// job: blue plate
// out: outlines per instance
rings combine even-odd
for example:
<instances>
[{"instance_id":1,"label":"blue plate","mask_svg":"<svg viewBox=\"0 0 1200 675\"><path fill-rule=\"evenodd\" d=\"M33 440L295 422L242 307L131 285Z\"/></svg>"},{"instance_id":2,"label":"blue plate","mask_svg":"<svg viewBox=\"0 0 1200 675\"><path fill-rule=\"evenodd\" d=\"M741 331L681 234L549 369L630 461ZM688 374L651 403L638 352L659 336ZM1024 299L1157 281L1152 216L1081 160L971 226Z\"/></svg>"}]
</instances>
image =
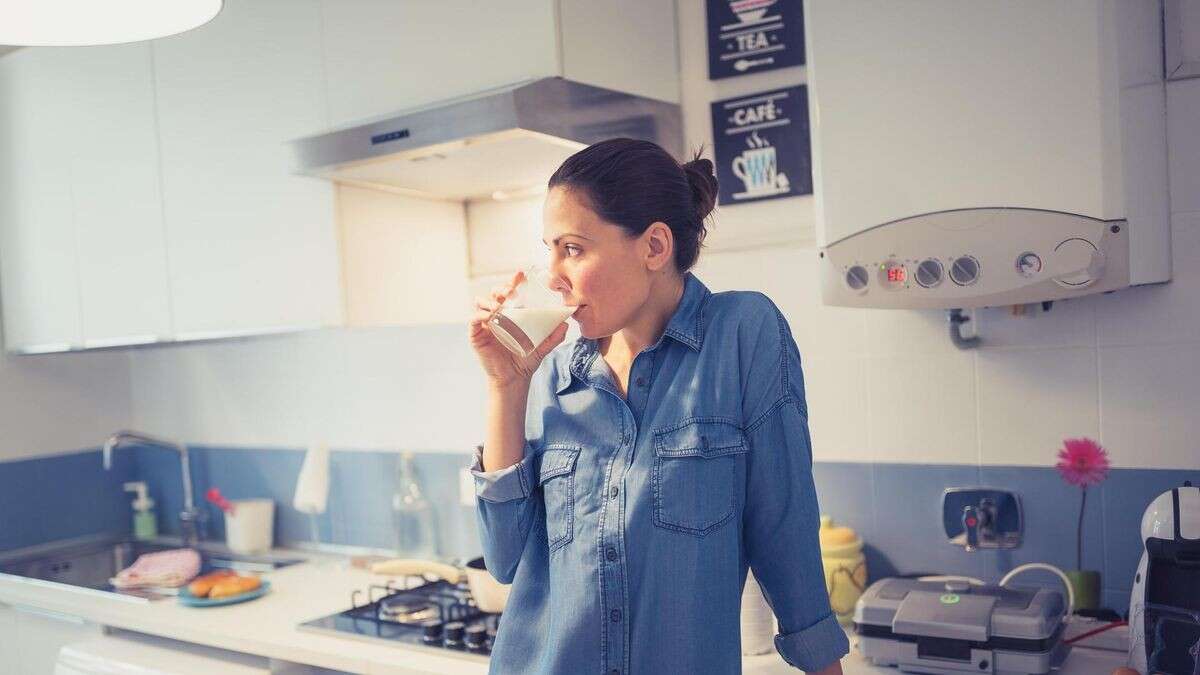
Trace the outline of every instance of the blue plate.
<instances>
[{"instance_id":1,"label":"blue plate","mask_svg":"<svg viewBox=\"0 0 1200 675\"><path fill-rule=\"evenodd\" d=\"M270 581L262 580L260 586L253 590L237 595L214 599L198 597L189 592L186 586L181 588L178 595L180 604L193 607L208 607L228 605L255 599L267 593L270 588Z\"/></svg>"}]
</instances>

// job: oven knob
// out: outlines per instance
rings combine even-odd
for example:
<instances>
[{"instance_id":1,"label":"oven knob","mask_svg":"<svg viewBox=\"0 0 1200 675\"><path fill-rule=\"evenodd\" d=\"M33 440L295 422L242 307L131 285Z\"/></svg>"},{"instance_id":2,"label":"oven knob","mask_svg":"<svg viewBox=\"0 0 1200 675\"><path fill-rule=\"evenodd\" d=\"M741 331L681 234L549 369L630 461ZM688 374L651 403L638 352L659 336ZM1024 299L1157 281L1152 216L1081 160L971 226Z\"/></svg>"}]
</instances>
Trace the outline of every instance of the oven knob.
<instances>
[{"instance_id":1,"label":"oven knob","mask_svg":"<svg viewBox=\"0 0 1200 675\"><path fill-rule=\"evenodd\" d=\"M480 649L485 645L485 641L487 637L487 628L481 625L474 625L466 629L465 634L465 642L468 648L475 649Z\"/></svg>"},{"instance_id":2,"label":"oven knob","mask_svg":"<svg viewBox=\"0 0 1200 675\"><path fill-rule=\"evenodd\" d=\"M445 623L444 630L444 644L447 646L460 646L463 644L464 630L464 624L459 621Z\"/></svg>"},{"instance_id":3,"label":"oven knob","mask_svg":"<svg viewBox=\"0 0 1200 675\"><path fill-rule=\"evenodd\" d=\"M442 638L443 624L441 621L433 620L423 624L423 642L432 643L440 642Z\"/></svg>"}]
</instances>

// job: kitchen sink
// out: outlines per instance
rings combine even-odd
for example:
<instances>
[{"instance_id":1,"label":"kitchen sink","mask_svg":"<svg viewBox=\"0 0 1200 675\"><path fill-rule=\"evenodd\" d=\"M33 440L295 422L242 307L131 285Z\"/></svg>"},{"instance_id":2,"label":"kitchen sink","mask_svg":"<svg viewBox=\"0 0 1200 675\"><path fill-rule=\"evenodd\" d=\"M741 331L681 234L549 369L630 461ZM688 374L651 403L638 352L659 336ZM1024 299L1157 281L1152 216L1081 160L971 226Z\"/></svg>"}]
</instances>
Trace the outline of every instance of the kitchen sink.
<instances>
[{"instance_id":1,"label":"kitchen sink","mask_svg":"<svg viewBox=\"0 0 1200 675\"><path fill-rule=\"evenodd\" d=\"M0 573L19 577L142 599L155 599L166 597L167 593L144 589L116 589L108 582L117 572L132 564L140 555L179 547L178 541L166 540L137 541L124 536L106 536L102 535L45 544L0 554ZM202 557L202 573L220 568L226 568L244 572L265 572L302 562L303 558L292 558L269 555L247 555L235 554L220 546L202 543L197 549Z\"/></svg>"}]
</instances>

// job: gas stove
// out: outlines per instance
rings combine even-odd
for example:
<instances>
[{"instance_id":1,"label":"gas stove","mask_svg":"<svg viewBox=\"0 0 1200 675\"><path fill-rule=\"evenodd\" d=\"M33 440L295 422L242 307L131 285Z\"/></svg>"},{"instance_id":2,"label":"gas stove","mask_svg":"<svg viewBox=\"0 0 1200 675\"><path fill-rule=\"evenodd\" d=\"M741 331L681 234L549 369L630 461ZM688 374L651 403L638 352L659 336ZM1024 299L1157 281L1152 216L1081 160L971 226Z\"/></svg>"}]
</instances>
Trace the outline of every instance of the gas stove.
<instances>
[{"instance_id":1,"label":"gas stove","mask_svg":"<svg viewBox=\"0 0 1200 675\"><path fill-rule=\"evenodd\" d=\"M332 633L336 635L429 648L441 652L457 652L467 656L473 655L485 659L489 656L501 615L483 612L475 605L468 588L441 580L432 582L419 579L412 585L401 588L391 584L369 586L365 593L356 589L351 595L351 609L301 624L299 629Z\"/></svg>"}]
</instances>

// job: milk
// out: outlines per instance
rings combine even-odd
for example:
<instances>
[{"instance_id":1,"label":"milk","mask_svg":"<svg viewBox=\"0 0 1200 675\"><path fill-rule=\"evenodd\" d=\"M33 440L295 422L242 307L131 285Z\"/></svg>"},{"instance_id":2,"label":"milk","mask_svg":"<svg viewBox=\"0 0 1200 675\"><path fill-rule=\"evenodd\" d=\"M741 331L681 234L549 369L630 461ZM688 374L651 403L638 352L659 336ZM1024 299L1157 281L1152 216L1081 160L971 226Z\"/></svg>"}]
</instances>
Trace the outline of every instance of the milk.
<instances>
[{"instance_id":1,"label":"milk","mask_svg":"<svg viewBox=\"0 0 1200 675\"><path fill-rule=\"evenodd\" d=\"M578 307L568 306L537 308L505 308L491 320L492 331L496 338L511 351L522 356L527 356L552 333L554 329L574 313Z\"/></svg>"}]
</instances>

